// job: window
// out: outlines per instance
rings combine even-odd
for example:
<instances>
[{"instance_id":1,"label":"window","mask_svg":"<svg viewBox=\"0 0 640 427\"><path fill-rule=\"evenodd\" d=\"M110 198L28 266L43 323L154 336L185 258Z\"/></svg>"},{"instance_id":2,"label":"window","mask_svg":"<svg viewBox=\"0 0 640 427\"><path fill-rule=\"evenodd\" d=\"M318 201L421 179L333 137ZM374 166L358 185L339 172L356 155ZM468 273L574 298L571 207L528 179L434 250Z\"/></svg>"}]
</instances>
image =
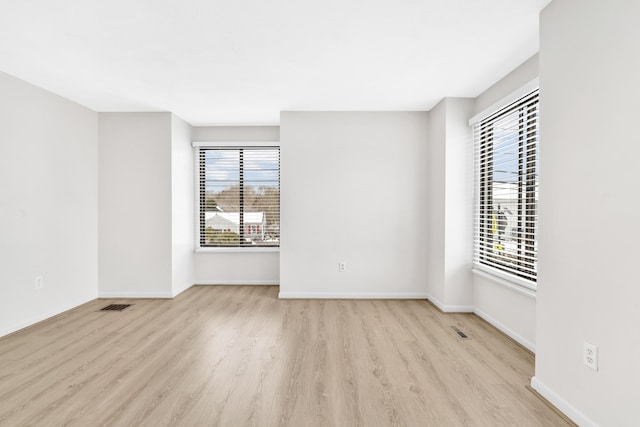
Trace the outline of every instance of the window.
<instances>
[{"instance_id":1,"label":"window","mask_svg":"<svg viewBox=\"0 0 640 427\"><path fill-rule=\"evenodd\" d=\"M534 289L537 275L538 131L538 90L536 89L512 104L474 124L475 162L475 212L474 261L475 265L514 280Z\"/></svg>"},{"instance_id":2,"label":"window","mask_svg":"<svg viewBox=\"0 0 640 427\"><path fill-rule=\"evenodd\" d=\"M254 147L198 147L199 177L199 247L279 247L280 235L280 216L279 212L280 198L280 158L279 147L268 147L258 146ZM260 226L263 232L256 233Z\"/></svg>"}]
</instances>

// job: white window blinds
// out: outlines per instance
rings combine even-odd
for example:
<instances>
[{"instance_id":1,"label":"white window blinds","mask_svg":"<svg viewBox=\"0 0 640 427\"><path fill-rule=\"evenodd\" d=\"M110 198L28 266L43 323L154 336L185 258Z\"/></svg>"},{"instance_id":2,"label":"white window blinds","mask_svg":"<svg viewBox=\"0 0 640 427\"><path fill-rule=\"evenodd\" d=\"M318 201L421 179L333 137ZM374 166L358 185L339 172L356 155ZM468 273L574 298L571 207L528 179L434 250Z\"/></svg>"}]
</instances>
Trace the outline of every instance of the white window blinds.
<instances>
[{"instance_id":1,"label":"white window blinds","mask_svg":"<svg viewBox=\"0 0 640 427\"><path fill-rule=\"evenodd\" d=\"M474 124L475 162L475 209L474 262L476 266L521 279L531 288L535 287L537 273L538 165L538 89L532 92L497 112Z\"/></svg>"},{"instance_id":2,"label":"white window blinds","mask_svg":"<svg viewBox=\"0 0 640 427\"><path fill-rule=\"evenodd\" d=\"M280 156L279 147L199 147L199 247L278 247L280 239L280 173L279 168Z\"/></svg>"}]
</instances>

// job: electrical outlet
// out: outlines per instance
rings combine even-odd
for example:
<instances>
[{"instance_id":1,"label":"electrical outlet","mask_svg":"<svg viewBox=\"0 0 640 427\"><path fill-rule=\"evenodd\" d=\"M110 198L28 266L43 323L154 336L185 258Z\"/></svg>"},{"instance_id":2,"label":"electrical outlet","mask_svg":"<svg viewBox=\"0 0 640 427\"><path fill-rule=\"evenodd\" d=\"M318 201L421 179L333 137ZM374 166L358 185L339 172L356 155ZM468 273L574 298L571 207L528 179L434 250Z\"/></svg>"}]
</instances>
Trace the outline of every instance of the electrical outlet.
<instances>
[{"instance_id":1,"label":"electrical outlet","mask_svg":"<svg viewBox=\"0 0 640 427\"><path fill-rule=\"evenodd\" d=\"M583 361L585 365L594 370L598 371L598 357L597 346L584 341L583 346Z\"/></svg>"},{"instance_id":2,"label":"electrical outlet","mask_svg":"<svg viewBox=\"0 0 640 427\"><path fill-rule=\"evenodd\" d=\"M346 270L346 262L342 261L340 262L339 263L339 272L345 272Z\"/></svg>"},{"instance_id":3,"label":"electrical outlet","mask_svg":"<svg viewBox=\"0 0 640 427\"><path fill-rule=\"evenodd\" d=\"M35 279L35 289L42 289L43 287L43 276L37 276Z\"/></svg>"}]
</instances>

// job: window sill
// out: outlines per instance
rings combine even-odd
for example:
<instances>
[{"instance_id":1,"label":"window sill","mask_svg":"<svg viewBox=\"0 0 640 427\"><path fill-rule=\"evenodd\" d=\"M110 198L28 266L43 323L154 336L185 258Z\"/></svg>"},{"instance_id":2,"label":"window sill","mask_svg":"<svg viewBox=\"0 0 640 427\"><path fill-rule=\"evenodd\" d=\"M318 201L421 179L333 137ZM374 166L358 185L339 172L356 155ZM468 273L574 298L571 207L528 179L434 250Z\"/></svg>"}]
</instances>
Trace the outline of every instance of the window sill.
<instances>
[{"instance_id":1,"label":"window sill","mask_svg":"<svg viewBox=\"0 0 640 427\"><path fill-rule=\"evenodd\" d=\"M215 254L226 253L279 253L280 249L279 247L259 247L255 248L251 247L240 247L218 248L209 247L205 248L200 247L195 249L194 253L217 253Z\"/></svg>"},{"instance_id":2,"label":"window sill","mask_svg":"<svg viewBox=\"0 0 640 427\"><path fill-rule=\"evenodd\" d=\"M476 264L472 270L473 274L492 281L492 282L510 289L516 292L534 299L536 298L536 290L530 287L531 285L523 283L526 281L516 281L511 278L507 279L498 271L482 266Z\"/></svg>"}]
</instances>

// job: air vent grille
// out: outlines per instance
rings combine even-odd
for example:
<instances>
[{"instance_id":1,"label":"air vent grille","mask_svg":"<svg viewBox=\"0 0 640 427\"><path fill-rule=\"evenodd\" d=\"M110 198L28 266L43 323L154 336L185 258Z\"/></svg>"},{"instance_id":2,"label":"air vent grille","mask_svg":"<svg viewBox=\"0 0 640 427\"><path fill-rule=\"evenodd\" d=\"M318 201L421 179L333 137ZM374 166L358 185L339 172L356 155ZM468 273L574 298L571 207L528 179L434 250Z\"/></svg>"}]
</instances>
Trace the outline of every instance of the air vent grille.
<instances>
[{"instance_id":1,"label":"air vent grille","mask_svg":"<svg viewBox=\"0 0 640 427\"><path fill-rule=\"evenodd\" d=\"M457 335L460 339L467 340L469 340L472 339L457 327L455 326L450 326L450 327Z\"/></svg>"},{"instance_id":2,"label":"air vent grille","mask_svg":"<svg viewBox=\"0 0 640 427\"><path fill-rule=\"evenodd\" d=\"M121 311L131 306L133 304L111 304L101 309L100 311Z\"/></svg>"}]
</instances>

